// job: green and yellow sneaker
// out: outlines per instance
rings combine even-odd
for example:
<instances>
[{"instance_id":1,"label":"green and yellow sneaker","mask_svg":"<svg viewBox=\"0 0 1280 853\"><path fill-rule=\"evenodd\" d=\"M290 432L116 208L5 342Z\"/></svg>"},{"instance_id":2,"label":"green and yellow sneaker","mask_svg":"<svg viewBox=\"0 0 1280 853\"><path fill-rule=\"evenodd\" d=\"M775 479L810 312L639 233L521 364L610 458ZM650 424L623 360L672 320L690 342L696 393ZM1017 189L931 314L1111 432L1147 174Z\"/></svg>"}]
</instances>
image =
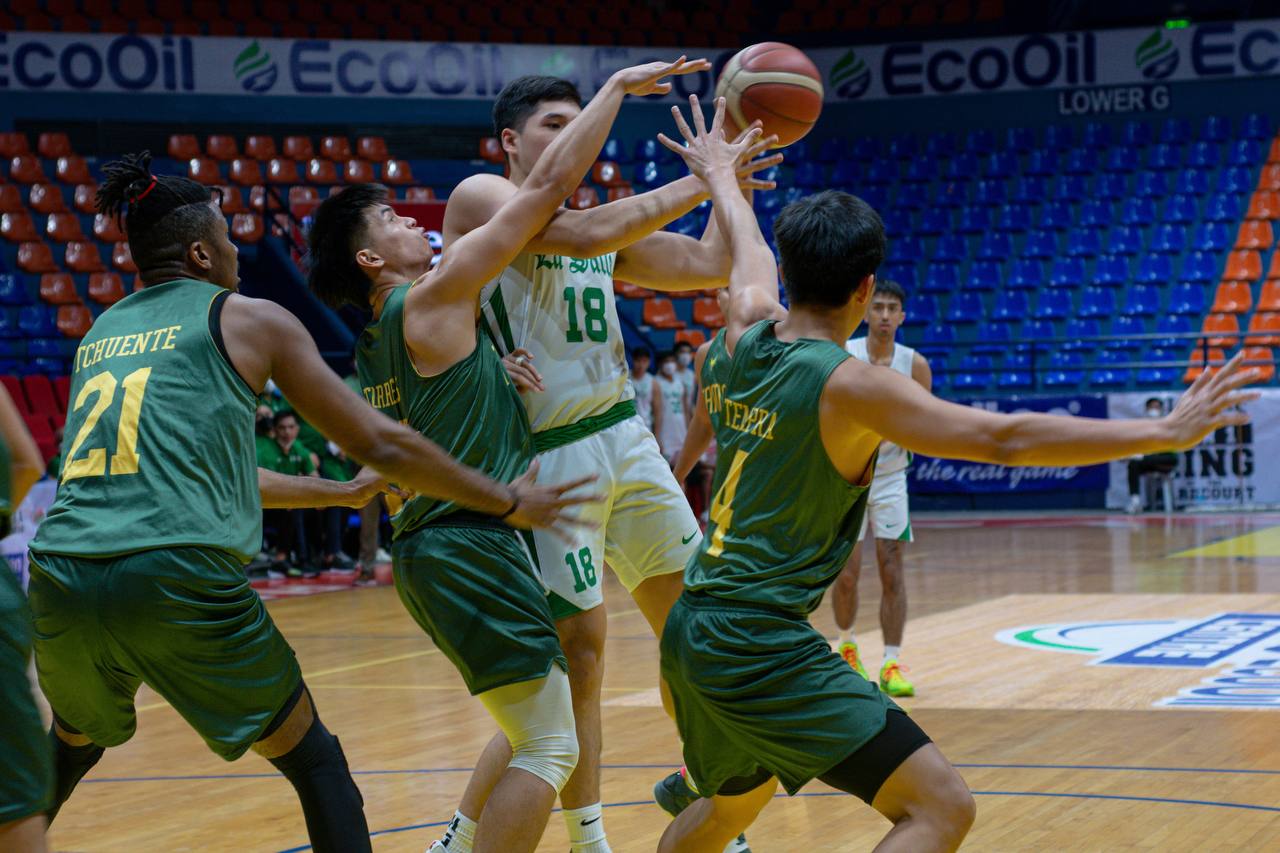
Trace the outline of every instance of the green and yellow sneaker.
<instances>
[{"instance_id":1,"label":"green and yellow sneaker","mask_svg":"<svg viewBox=\"0 0 1280 853\"><path fill-rule=\"evenodd\" d=\"M856 643L846 642L839 645L838 652L853 669L866 680L870 680L868 673L860 659Z\"/></svg>"},{"instance_id":2,"label":"green and yellow sneaker","mask_svg":"<svg viewBox=\"0 0 1280 853\"><path fill-rule=\"evenodd\" d=\"M914 696L914 686L904 676L900 665L897 660L886 660L880 672L880 687L888 695L894 697L907 697Z\"/></svg>"}]
</instances>

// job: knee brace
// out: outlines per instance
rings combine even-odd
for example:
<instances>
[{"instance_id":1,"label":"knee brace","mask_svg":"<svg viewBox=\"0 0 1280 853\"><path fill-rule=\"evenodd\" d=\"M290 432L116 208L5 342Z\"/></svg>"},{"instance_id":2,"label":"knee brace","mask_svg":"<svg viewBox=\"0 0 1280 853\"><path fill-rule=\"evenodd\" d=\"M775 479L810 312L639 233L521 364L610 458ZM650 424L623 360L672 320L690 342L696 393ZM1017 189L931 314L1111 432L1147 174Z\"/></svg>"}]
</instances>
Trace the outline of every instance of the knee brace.
<instances>
[{"instance_id":1,"label":"knee brace","mask_svg":"<svg viewBox=\"0 0 1280 853\"><path fill-rule=\"evenodd\" d=\"M512 748L513 758L509 766L518 768L537 776L559 793L567 782L577 764L579 752L568 679L563 670L553 666L547 677L494 689L478 696L505 734Z\"/></svg>"}]
</instances>

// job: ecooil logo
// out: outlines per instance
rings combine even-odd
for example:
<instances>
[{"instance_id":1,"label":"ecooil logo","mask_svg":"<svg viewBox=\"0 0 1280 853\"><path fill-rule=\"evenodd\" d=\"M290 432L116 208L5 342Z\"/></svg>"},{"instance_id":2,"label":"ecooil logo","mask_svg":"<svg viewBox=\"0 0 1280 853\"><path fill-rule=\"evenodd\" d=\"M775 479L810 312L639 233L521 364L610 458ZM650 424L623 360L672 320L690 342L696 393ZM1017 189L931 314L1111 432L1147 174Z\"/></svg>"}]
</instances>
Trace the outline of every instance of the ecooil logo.
<instances>
[{"instance_id":1,"label":"ecooil logo","mask_svg":"<svg viewBox=\"0 0 1280 853\"><path fill-rule=\"evenodd\" d=\"M1145 79L1163 79L1169 77L1177 68L1179 60L1178 52L1172 43L1164 35L1162 30L1156 29L1139 44L1135 52L1135 63Z\"/></svg>"},{"instance_id":2,"label":"ecooil logo","mask_svg":"<svg viewBox=\"0 0 1280 853\"><path fill-rule=\"evenodd\" d=\"M272 89L278 77L278 69L270 54L260 46L259 41L255 40L237 56L234 65L234 73L244 89L254 93L262 93Z\"/></svg>"},{"instance_id":3,"label":"ecooil logo","mask_svg":"<svg viewBox=\"0 0 1280 853\"><path fill-rule=\"evenodd\" d=\"M830 76L831 83L840 97L850 99L860 98L869 88L871 80L871 72L866 63L850 49L833 67Z\"/></svg>"}]
</instances>

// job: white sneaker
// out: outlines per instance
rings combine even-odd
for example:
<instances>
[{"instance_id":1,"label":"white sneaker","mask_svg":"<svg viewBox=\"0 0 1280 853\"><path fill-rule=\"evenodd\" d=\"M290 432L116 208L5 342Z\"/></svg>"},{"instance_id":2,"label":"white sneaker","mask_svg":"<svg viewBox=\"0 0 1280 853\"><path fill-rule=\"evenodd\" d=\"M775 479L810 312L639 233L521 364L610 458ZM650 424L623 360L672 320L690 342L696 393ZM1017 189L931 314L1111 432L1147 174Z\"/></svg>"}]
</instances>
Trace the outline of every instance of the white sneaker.
<instances>
[{"instance_id":1,"label":"white sneaker","mask_svg":"<svg viewBox=\"0 0 1280 853\"><path fill-rule=\"evenodd\" d=\"M392 559L391 555L384 549L380 547L376 551L374 559L374 563L390 563Z\"/></svg>"},{"instance_id":2,"label":"white sneaker","mask_svg":"<svg viewBox=\"0 0 1280 853\"><path fill-rule=\"evenodd\" d=\"M1140 513L1143 507L1141 497L1137 495L1130 495L1127 512L1132 515Z\"/></svg>"}]
</instances>

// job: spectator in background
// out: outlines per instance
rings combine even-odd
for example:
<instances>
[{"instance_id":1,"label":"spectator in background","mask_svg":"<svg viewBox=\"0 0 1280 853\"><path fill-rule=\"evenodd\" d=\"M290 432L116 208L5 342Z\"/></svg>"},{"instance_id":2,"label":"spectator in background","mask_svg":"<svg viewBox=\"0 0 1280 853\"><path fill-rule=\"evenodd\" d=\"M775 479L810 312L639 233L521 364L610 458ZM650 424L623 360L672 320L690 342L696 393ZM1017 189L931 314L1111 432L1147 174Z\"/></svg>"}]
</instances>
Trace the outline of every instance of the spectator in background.
<instances>
[{"instance_id":1,"label":"spectator in background","mask_svg":"<svg viewBox=\"0 0 1280 853\"><path fill-rule=\"evenodd\" d=\"M630 379L635 392L635 402L637 410L648 427L652 431L654 427L653 402L654 392L654 376L649 371L651 363L651 357L648 349L644 347L638 347L632 350L632 370Z\"/></svg>"},{"instance_id":2,"label":"spectator in background","mask_svg":"<svg viewBox=\"0 0 1280 853\"><path fill-rule=\"evenodd\" d=\"M1143 505L1141 494L1141 476L1152 473L1169 474L1176 468L1178 457L1175 452L1167 451L1158 453L1132 457L1128 463L1128 476L1129 496L1128 514L1136 514L1142 511ZM1158 418L1165 416L1164 406L1160 398L1152 397L1145 401L1145 413L1147 417Z\"/></svg>"},{"instance_id":3,"label":"spectator in background","mask_svg":"<svg viewBox=\"0 0 1280 853\"><path fill-rule=\"evenodd\" d=\"M273 570L282 571L292 577L304 576L313 577L318 573L310 561L311 554L305 533L304 509L270 509L264 511L264 526L272 528L275 534L272 546L274 553ZM299 428L297 416L291 411L281 410L274 414L272 422L272 441L258 443L258 466L282 474L294 476L318 476L310 453L297 442Z\"/></svg>"},{"instance_id":4,"label":"spectator in background","mask_svg":"<svg viewBox=\"0 0 1280 853\"><path fill-rule=\"evenodd\" d=\"M325 571L334 571L342 573L351 573L355 571L355 562L341 549L345 524L350 512L349 508L336 506L317 510L321 523L322 545L321 568ZM324 455L320 457L319 475L324 479L340 482L348 482L354 478L360 468L335 444L327 441Z\"/></svg>"},{"instance_id":5,"label":"spectator in background","mask_svg":"<svg viewBox=\"0 0 1280 853\"><path fill-rule=\"evenodd\" d=\"M668 351L659 356L659 373L655 380L654 403L654 433L658 440L661 451L669 464L674 465L686 437L690 410L687 402L693 394L677 374L677 354Z\"/></svg>"},{"instance_id":6,"label":"spectator in background","mask_svg":"<svg viewBox=\"0 0 1280 853\"><path fill-rule=\"evenodd\" d=\"M691 413L694 402L693 398L697 382L693 368L694 354L694 347L686 341L681 341L675 346L676 362L676 377L682 384L686 390L685 410Z\"/></svg>"}]
</instances>

